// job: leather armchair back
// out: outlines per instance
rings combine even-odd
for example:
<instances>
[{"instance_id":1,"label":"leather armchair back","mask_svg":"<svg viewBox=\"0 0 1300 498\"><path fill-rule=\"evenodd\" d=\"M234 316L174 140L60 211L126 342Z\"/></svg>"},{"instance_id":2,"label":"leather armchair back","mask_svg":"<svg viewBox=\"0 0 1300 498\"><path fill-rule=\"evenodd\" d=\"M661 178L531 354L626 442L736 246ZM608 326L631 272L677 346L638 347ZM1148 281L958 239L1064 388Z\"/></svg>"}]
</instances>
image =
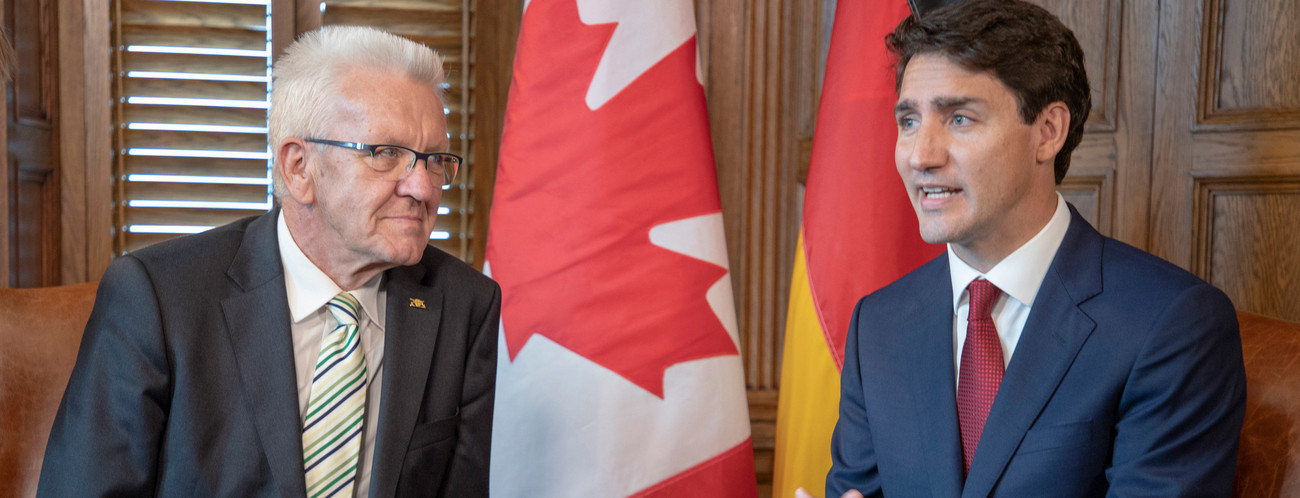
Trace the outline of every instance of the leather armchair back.
<instances>
[{"instance_id":1,"label":"leather armchair back","mask_svg":"<svg viewBox=\"0 0 1300 498\"><path fill-rule=\"evenodd\" d=\"M97 282L33 289L0 289L0 496L27 497L35 495L45 448L54 417L74 364L82 335L94 302Z\"/></svg>"},{"instance_id":2,"label":"leather armchair back","mask_svg":"<svg viewBox=\"0 0 1300 498\"><path fill-rule=\"evenodd\" d=\"M1242 434L1234 492L1235 497L1300 497L1300 324L1288 322L1244 312L1238 312L1247 380L1247 406Z\"/></svg>"}]
</instances>

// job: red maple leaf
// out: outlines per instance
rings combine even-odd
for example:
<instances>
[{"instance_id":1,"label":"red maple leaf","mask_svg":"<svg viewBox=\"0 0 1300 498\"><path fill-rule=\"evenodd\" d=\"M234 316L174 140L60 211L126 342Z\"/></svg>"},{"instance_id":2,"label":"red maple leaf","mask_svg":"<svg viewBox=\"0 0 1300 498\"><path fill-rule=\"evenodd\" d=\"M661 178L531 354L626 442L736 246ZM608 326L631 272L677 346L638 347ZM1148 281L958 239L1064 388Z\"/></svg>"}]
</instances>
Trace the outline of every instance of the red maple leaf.
<instances>
[{"instance_id":1,"label":"red maple leaf","mask_svg":"<svg viewBox=\"0 0 1300 498\"><path fill-rule=\"evenodd\" d=\"M693 36L594 112L585 105L585 92L617 24L585 25L580 21L575 1L532 0L525 13L511 89L493 203L488 254L493 276L503 287L503 325L509 356L512 361L533 334L540 334L662 398L664 372L671 364L738 353L731 338L705 300L706 290L726 274L728 269L652 245L648 231L659 224L720 212L720 207L703 91L695 79L695 40Z\"/></svg>"}]
</instances>

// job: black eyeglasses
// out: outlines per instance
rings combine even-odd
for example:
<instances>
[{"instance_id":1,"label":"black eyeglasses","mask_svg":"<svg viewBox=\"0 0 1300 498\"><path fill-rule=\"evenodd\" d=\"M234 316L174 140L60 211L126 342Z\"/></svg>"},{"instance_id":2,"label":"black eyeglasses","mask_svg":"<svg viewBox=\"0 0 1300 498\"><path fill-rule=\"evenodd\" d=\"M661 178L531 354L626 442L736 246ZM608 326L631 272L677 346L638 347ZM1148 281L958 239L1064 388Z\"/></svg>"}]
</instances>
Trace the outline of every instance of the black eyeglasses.
<instances>
[{"instance_id":1,"label":"black eyeglasses","mask_svg":"<svg viewBox=\"0 0 1300 498\"><path fill-rule=\"evenodd\" d=\"M463 160L459 155L443 152L422 153L403 146L382 144L377 145L310 138L302 139L307 142L369 152L372 160L368 162L370 168L388 180L400 181L410 176L417 162L424 160L430 177L442 176L444 186L451 184Z\"/></svg>"}]
</instances>

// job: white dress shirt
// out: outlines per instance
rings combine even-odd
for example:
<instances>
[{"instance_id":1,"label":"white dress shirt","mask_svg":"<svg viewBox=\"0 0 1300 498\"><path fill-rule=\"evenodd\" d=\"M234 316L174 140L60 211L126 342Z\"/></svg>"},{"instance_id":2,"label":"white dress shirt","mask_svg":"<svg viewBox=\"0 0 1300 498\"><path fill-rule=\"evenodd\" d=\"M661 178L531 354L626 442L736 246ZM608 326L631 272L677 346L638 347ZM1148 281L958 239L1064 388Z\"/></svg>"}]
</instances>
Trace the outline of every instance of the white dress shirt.
<instances>
[{"instance_id":1,"label":"white dress shirt","mask_svg":"<svg viewBox=\"0 0 1300 498\"><path fill-rule=\"evenodd\" d=\"M1010 361L1033 305L1034 300L1069 226L1070 214L1063 197L1058 193L1057 208L1049 221L1037 234L998 263L986 273L982 274L960 259L949 244L947 252L951 276L954 308L953 333L954 373L959 383L961 355L968 328L969 293L966 288L974 280L982 277L1003 291L992 308L992 316L999 338L1005 368Z\"/></svg>"},{"instance_id":2,"label":"white dress shirt","mask_svg":"<svg viewBox=\"0 0 1300 498\"><path fill-rule=\"evenodd\" d=\"M306 412L314 370L324 336L337 325L331 314L325 309L325 305L342 290L301 251L288 230L283 213L278 216L278 240L281 260L284 268L287 297L292 323L291 327L300 415ZM365 357L367 382L367 397L360 460L357 464L355 497L365 498L369 496L370 473L373 461L382 383L386 292L382 286L383 274L375 277L358 289L349 290L360 303L363 311L359 317L361 347Z\"/></svg>"}]
</instances>

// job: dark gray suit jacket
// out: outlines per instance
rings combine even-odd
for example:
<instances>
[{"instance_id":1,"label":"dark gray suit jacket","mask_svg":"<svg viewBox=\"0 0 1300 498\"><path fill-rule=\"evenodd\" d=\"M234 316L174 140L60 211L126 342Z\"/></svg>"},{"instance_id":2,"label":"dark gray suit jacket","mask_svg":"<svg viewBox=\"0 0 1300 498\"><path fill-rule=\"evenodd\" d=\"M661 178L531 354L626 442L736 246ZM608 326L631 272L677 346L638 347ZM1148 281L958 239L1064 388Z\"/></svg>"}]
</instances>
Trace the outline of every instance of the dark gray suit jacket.
<instances>
[{"instance_id":1,"label":"dark gray suit jacket","mask_svg":"<svg viewBox=\"0 0 1300 498\"><path fill-rule=\"evenodd\" d=\"M105 273L47 448L38 496L268 496L301 497L305 494L300 418L284 275L277 247L276 210L203 233L166 242L117 258ZM431 246L419 264L388 270L384 373L371 479L371 496L487 496L500 292L495 282ZM412 307L412 299L422 300L426 308Z\"/></svg>"},{"instance_id":2,"label":"dark gray suit jacket","mask_svg":"<svg viewBox=\"0 0 1300 498\"><path fill-rule=\"evenodd\" d=\"M968 476L963 476L961 438L956 414L951 277L946 254L859 301L848 332L839 415L831 445L833 465L826 480L827 496L837 497L851 487L870 497L966 497L1228 496L1232 489L1246 394L1241 344L1233 305L1221 291L1170 263L1097 233L1071 206L1071 225L1042 283L989 414Z\"/></svg>"}]
</instances>

